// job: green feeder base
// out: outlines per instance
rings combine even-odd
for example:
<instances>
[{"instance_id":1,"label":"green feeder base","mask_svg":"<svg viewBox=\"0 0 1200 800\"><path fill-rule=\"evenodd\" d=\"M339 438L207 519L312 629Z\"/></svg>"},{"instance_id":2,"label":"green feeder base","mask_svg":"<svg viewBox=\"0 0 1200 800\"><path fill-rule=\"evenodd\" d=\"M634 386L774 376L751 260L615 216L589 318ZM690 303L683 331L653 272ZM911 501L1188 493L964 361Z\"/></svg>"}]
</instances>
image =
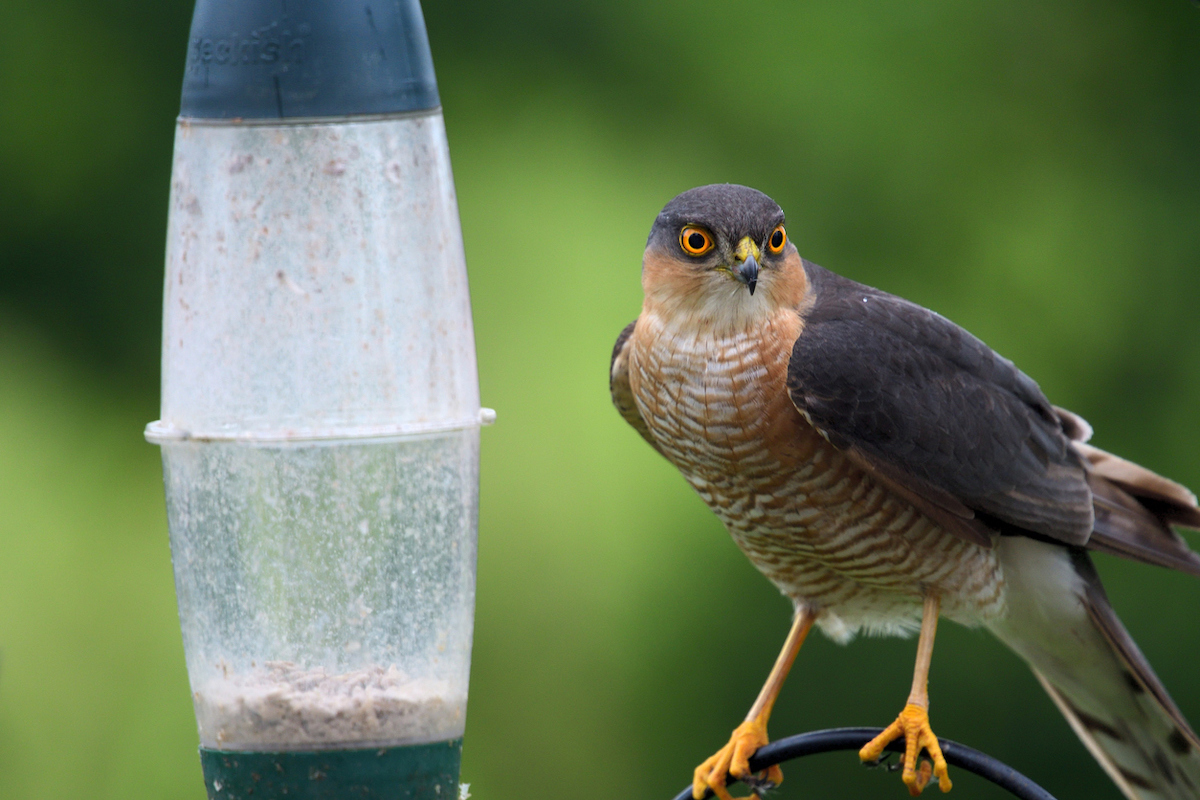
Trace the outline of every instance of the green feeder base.
<instances>
[{"instance_id":1,"label":"green feeder base","mask_svg":"<svg viewBox=\"0 0 1200 800\"><path fill-rule=\"evenodd\" d=\"M410 746L363 749L267 752L246 752L200 748L200 757L209 800L264 800L268 798L286 798L294 800L457 800L462 738L452 741Z\"/></svg>"}]
</instances>

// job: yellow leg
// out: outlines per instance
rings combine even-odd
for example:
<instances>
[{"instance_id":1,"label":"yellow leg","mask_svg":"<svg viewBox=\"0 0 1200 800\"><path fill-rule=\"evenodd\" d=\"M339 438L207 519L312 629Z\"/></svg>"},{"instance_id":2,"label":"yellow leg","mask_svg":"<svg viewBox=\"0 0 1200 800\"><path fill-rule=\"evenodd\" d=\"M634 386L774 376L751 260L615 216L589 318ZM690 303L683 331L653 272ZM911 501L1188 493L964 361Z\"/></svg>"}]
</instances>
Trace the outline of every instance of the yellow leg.
<instances>
[{"instance_id":1,"label":"yellow leg","mask_svg":"<svg viewBox=\"0 0 1200 800\"><path fill-rule=\"evenodd\" d=\"M912 688L906 705L896 720L878 736L861 749L859 755L864 762L877 762L888 744L902 735L906 739L906 749L903 765L902 779L912 796L918 796L935 774L942 792L948 792L952 786L946 762L928 720L928 677L940 605L938 597L931 593L925 598L922 622ZM933 758L932 770L927 760L923 760L918 769L916 762L922 748Z\"/></svg>"},{"instance_id":2,"label":"yellow leg","mask_svg":"<svg viewBox=\"0 0 1200 800\"><path fill-rule=\"evenodd\" d=\"M802 609L797 612L792 627L774 666L744 722L736 728L725 746L695 769L693 783L693 797L697 800L703 798L706 790L711 789L719 800L734 800L725 787L729 776L744 781L750 777L748 760L758 748L768 743L766 726L773 706L797 654L815 619L810 611ZM782 772L777 765L766 770L765 782L775 786L782 782Z\"/></svg>"}]
</instances>

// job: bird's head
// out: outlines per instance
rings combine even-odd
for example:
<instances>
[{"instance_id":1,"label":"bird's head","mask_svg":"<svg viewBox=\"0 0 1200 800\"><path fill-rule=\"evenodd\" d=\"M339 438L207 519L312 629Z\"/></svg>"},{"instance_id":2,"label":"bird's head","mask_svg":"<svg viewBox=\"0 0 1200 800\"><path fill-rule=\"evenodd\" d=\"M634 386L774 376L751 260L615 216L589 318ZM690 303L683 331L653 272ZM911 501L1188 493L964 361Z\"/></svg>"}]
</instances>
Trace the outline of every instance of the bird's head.
<instances>
[{"instance_id":1,"label":"bird's head","mask_svg":"<svg viewBox=\"0 0 1200 800\"><path fill-rule=\"evenodd\" d=\"M730 183L696 187L677 196L662 209L651 230L643 260L643 285L647 303L660 313L672 316L682 314L703 323L736 325L769 315L782 306L796 307L803 296L806 283L800 257L786 234L784 213L770 197L754 189Z\"/></svg>"}]
</instances>

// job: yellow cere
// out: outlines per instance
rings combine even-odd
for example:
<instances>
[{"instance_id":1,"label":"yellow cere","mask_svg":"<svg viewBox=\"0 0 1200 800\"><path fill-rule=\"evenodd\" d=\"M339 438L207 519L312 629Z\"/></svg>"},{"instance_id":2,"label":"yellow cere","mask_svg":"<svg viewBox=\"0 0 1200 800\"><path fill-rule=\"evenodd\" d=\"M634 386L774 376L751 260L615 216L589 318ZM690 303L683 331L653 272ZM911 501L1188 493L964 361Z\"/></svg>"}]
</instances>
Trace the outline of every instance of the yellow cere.
<instances>
[{"instance_id":1,"label":"yellow cere","mask_svg":"<svg viewBox=\"0 0 1200 800\"><path fill-rule=\"evenodd\" d=\"M735 250L736 260L742 263L752 256L757 262L761 257L761 252L757 244L748 235L739 241Z\"/></svg>"}]
</instances>

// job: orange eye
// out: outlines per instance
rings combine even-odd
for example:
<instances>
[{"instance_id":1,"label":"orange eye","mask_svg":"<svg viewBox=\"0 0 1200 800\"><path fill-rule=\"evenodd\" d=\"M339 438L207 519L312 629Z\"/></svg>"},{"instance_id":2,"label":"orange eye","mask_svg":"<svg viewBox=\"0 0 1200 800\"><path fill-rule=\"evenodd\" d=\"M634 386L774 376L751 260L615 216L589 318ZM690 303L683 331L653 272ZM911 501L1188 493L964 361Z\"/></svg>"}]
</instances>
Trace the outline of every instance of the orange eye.
<instances>
[{"instance_id":1,"label":"orange eye","mask_svg":"<svg viewBox=\"0 0 1200 800\"><path fill-rule=\"evenodd\" d=\"M775 228L768 240L768 247L771 252L776 254L782 251L787 241L787 237L784 227L781 225Z\"/></svg>"},{"instance_id":2,"label":"orange eye","mask_svg":"<svg viewBox=\"0 0 1200 800\"><path fill-rule=\"evenodd\" d=\"M705 231L696 227L688 226L683 228L680 234L680 245L687 254L694 256L704 255L714 247L714 243L710 235Z\"/></svg>"}]
</instances>

